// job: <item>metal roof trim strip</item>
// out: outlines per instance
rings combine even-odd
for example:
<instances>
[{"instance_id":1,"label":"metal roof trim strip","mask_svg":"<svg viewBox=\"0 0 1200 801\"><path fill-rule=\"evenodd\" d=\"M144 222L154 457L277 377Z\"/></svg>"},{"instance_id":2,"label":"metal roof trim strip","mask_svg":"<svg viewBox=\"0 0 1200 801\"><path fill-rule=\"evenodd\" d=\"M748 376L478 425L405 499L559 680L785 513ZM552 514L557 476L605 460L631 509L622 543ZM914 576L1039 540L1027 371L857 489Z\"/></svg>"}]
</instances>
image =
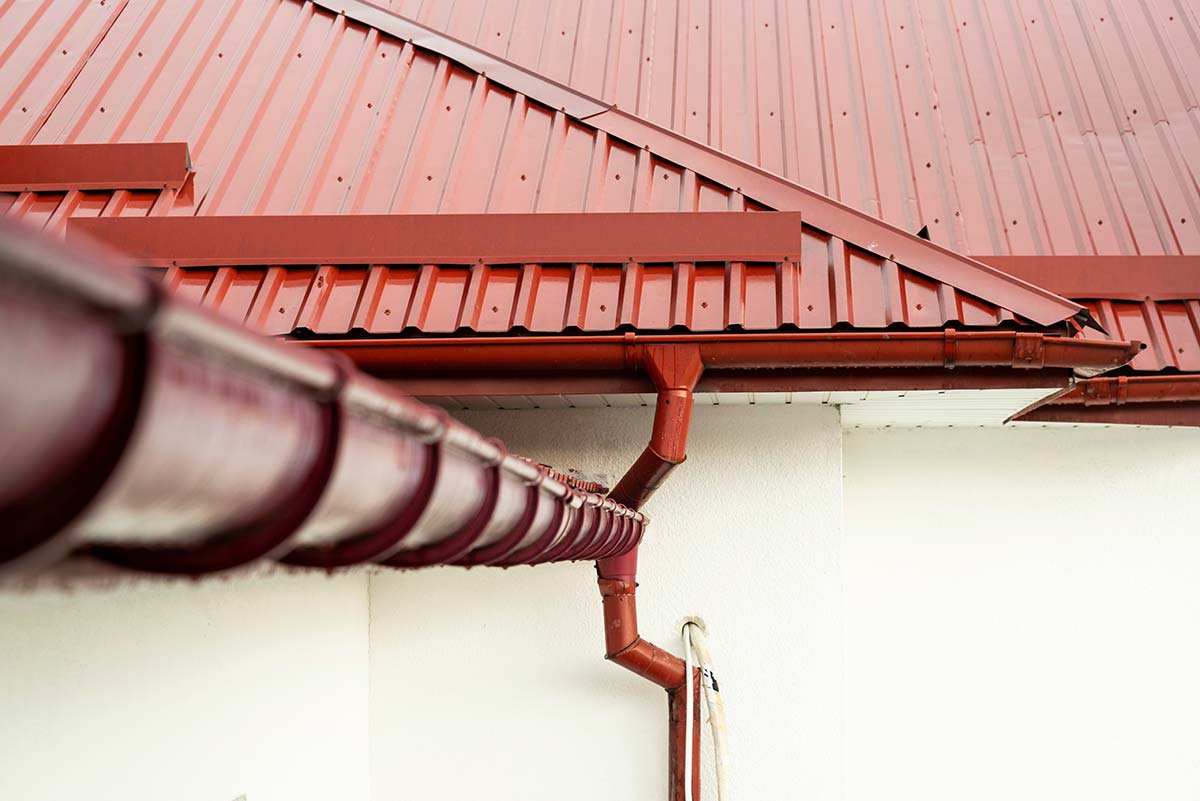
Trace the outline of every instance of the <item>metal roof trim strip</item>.
<instances>
[{"instance_id":1,"label":"metal roof trim strip","mask_svg":"<svg viewBox=\"0 0 1200 801\"><path fill-rule=\"evenodd\" d=\"M79 190L158 189L180 189L192 168L188 146L185 142L147 142L137 143L0 145L0 192L44 192Z\"/></svg>"},{"instance_id":2,"label":"metal roof trim strip","mask_svg":"<svg viewBox=\"0 0 1200 801\"><path fill-rule=\"evenodd\" d=\"M68 240L84 235L120 249L144 266L187 266L436 264L440 265L578 263L747 262L799 260L802 248L802 226L800 213L757 215L718 212L544 214L229 216L109 218L72 218L67 227Z\"/></svg>"},{"instance_id":3,"label":"metal roof trim strip","mask_svg":"<svg viewBox=\"0 0 1200 801\"><path fill-rule=\"evenodd\" d=\"M1083 307L1051 292L925 240L790 181L583 94L455 38L434 31L407 18L361 0L320 0L316 5L423 47L485 74L488 78L549 106L560 109L599 130L646 149L666 159L781 211L801 211L812 225L979 297L1024 298L1018 302L1004 304L1039 324L1049 325L1075 316Z\"/></svg>"},{"instance_id":4,"label":"metal roof trim strip","mask_svg":"<svg viewBox=\"0 0 1200 801\"><path fill-rule=\"evenodd\" d=\"M661 157L691 169L779 211L800 210L808 224L974 295L989 297L1023 297L1028 307L1019 313L1045 326L1075 316L1083 307L1045 289L902 230L830 198L643 119L614 108L587 119L589 125L646 148Z\"/></svg>"},{"instance_id":5,"label":"metal roof trim strip","mask_svg":"<svg viewBox=\"0 0 1200 801\"><path fill-rule=\"evenodd\" d=\"M468 43L439 32L408 18L362 0L313 0L314 5L443 56L481 74L497 83L577 118L582 119L608 109L610 105L509 61L488 53Z\"/></svg>"},{"instance_id":6,"label":"metal roof trim strip","mask_svg":"<svg viewBox=\"0 0 1200 801\"><path fill-rule=\"evenodd\" d=\"M1036 278L1041 286L1078 301L1097 299L1142 301L1157 300L1188 300L1200 298L1200 256L1180 255L1094 256L1053 255L1049 256L978 256L974 258L1016 277Z\"/></svg>"}]
</instances>

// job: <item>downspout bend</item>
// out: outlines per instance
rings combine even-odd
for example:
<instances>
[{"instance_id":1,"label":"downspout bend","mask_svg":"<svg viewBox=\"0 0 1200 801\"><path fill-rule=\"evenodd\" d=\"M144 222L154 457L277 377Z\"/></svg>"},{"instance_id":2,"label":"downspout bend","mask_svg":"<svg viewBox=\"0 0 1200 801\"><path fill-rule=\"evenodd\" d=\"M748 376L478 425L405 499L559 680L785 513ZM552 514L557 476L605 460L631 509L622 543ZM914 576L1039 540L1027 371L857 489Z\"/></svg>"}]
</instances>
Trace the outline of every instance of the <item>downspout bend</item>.
<instances>
[{"instance_id":1,"label":"downspout bend","mask_svg":"<svg viewBox=\"0 0 1200 801\"><path fill-rule=\"evenodd\" d=\"M686 666L684 660L642 638L638 632L636 606L636 578L638 545L637 541L623 553L598 559L596 565L605 621L606 658L667 690L669 719L668 735L669 799L680 801L687 797L686 788L690 785L692 798L699 798L699 703L692 703L692 738L687 739ZM694 389L704 368L699 344L639 345L630 343L625 356L650 374L658 391L651 440L608 497L639 511L675 468L685 460ZM693 684L693 695L697 694L700 685L698 673ZM690 751L691 776L685 776Z\"/></svg>"}]
</instances>

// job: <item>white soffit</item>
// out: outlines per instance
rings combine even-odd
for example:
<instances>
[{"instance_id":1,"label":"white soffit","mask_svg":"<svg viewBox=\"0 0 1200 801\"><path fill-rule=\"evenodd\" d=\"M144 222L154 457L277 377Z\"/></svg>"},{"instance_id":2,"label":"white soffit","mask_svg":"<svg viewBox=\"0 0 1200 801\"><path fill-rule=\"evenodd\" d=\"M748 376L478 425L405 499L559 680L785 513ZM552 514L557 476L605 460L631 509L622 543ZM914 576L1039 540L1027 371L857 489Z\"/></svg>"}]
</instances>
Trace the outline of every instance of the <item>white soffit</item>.
<instances>
[{"instance_id":1,"label":"white soffit","mask_svg":"<svg viewBox=\"0 0 1200 801\"><path fill-rule=\"evenodd\" d=\"M850 428L877 427L919 427L1000 426L1010 415L1055 391L1047 388L1019 389L761 393L696 393L696 405L720 406L775 405L831 405L839 407L843 426ZM420 398L425 402L455 411L581 408L654 407L654 394L609 395L465 396Z\"/></svg>"}]
</instances>

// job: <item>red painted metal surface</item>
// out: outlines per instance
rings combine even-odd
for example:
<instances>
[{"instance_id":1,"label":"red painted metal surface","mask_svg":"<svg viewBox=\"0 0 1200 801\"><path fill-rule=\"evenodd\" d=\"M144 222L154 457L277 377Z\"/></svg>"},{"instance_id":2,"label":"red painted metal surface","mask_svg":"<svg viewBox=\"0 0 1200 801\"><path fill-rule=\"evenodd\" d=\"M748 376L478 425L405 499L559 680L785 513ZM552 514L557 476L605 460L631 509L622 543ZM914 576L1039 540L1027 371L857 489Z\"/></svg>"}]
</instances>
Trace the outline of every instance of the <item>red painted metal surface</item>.
<instances>
[{"instance_id":1,"label":"red painted metal surface","mask_svg":"<svg viewBox=\"0 0 1200 801\"><path fill-rule=\"evenodd\" d=\"M80 193L25 193L0 199L0 208L56 229L69 216L499 212L745 209L744 197L626 142L612 138L579 121L599 105L566 101L563 89L534 80L535 99L463 64L486 65L456 51L446 56L299 0L113 2L104 8L83 0L51 0L44 4L7 5L0 20L0 51L11 54L0 75L0 141L13 144L188 141L196 175L180 192L133 196Z\"/></svg>"},{"instance_id":2,"label":"red painted metal surface","mask_svg":"<svg viewBox=\"0 0 1200 801\"><path fill-rule=\"evenodd\" d=\"M619 214L602 214L153 218L72 220L68 235L88 235L128 251L139 264L180 268L167 276L168 285L195 292L212 275L202 300L267 333L287 333L300 327L315 333L394 333L410 328L425 332L530 330L534 331L686 328L693 330L801 328L858 327L940 327L952 322L984 327L1028 318L1048 325L1076 314L1082 307L1038 288L997 275L983 265L965 280L974 294L802 224L801 214ZM287 290L303 293L305 307L289 315L287 298L275 299ZM237 286L232 298L215 282Z\"/></svg>"},{"instance_id":3,"label":"red painted metal surface","mask_svg":"<svg viewBox=\"0 0 1200 801\"><path fill-rule=\"evenodd\" d=\"M710 393L800 392L861 391L880 390L1042 388L1051 389L1069 386L1072 370L1061 368L1045 368L1035 371L998 368L975 368L958 366L952 371L939 366L926 368L846 369L798 368L787 369L733 370L707 369L697 384L696 391ZM631 395L655 393L654 384L646 374L625 372L587 374L518 372L480 372L468 377L433 373L406 372L387 375L387 381L413 396L434 397L483 397L599 395L616 394Z\"/></svg>"},{"instance_id":4,"label":"red painted metal surface","mask_svg":"<svg viewBox=\"0 0 1200 801\"><path fill-rule=\"evenodd\" d=\"M191 141L197 174L193 185L152 203L151 214L179 214L446 211L679 210L747 208L747 194L777 208L802 210L815 227L973 294L987 295L984 285L1010 279L970 260L619 111L562 101L562 87L515 69L501 70L499 76L538 96L520 94L453 62L477 63L478 59L444 37L418 36L407 44L351 20L355 12L381 28L412 36L412 24L353 2L344 17L289 0L265 0L261 3L208 9L217 20L204 35L181 36L205 3L186 9L155 3L134 4L109 26L79 75L89 90L57 96L37 130L13 126L28 141L75 141L76 137L158 140L167 135ZM11 210L54 224L75 213L81 198L32 196L12 199ZM152 117L126 100L160 95L186 65L189 90L176 98L167 117ZM131 55L151 32L164 41L182 40L197 58L166 60L155 46L150 71ZM1030 316L1041 324L1063 308L1051 299L1050 309ZM228 102L200 105L199 88ZM114 216L105 205L77 212Z\"/></svg>"},{"instance_id":5,"label":"red painted metal surface","mask_svg":"<svg viewBox=\"0 0 1200 801\"><path fill-rule=\"evenodd\" d=\"M1190 426L1200 425L1200 375L1128 375L1094 378L1078 382L1072 387L1018 412L1012 419L1027 422L1063 422Z\"/></svg>"},{"instance_id":6,"label":"red painted metal surface","mask_svg":"<svg viewBox=\"0 0 1200 801\"><path fill-rule=\"evenodd\" d=\"M686 459L686 446L694 400L694 389L705 368L701 345L697 344L665 345L645 347L640 354L630 354L651 377L657 392L654 420L650 441L638 458L621 478L610 494L613 499L633 509L641 509L676 467ZM601 573L606 576L632 581L636 573L636 550L599 565Z\"/></svg>"},{"instance_id":7,"label":"red painted metal surface","mask_svg":"<svg viewBox=\"0 0 1200 801\"><path fill-rule=\"evenodd\" d=\"M598 495L581 492L443 415L312 350L269 341L183 304L165 302L145 275L108 268L99 257L75 253L7 224L0 228L0 367L23 378L0 385L0 571L40 568L81 549L91 556L128 569L175 574L199 574L228 569L267 557L323 569L367 561L411 568L435 563L510 564L615 555L638 545L645 517ZM579 536L586 521L592 538Z\"/></svg>"},{"instance_id":8,"label":"red painted metal surface","mask_svg":"<svg viewBox=\"0 0 1200 801\"><path fill-rule=\"evenodd\" d=\"M979 254L1200 254L1200 192L1195 169L1200 141L1193 119L1200 73L1200 13L1193 3L1162 0L1132 3L880 3L807 2L747 3L730 0L687 2L461 0L453 4L387 0L392 9L650 121L807 186L912 232L927 224L934 241L964 252Z\"/></svg>"},{"instance_id":9,"label":"red painted metal surface","mask_svg":"<svg viewBox=\"0 0 1200 801\"><path fill-rule=\"evenodd\" d=\"M1200 300L1150 301L1137 302L1114 300L1085 301L1096 318L1113 339L1135 339L1148 345L1129 365L1133 370L1143 372L1173 370L1200 372ZM1103 336L1098 332L1088 329L1083 335L1091 339L1098 339Z\"/></svg>"},{"instance_id":10,"label":"red painted metal surface","mask_svg":"<svg viewBox=\"0 0 1200 801\"><path fill-rule=\"evenodd\" d=\"M0 192L47 192L77 190L131 189L180 189L191 169L190 160L186 143L136 143L56 145L0 145Z\"/></svg>"},{"instance_id":11,"label":"red painted metal surface","mask_svg":"<svg viewBox=\"0 0 1200 801\"><path fill-rule=\"evenodd\" d=\"M612 576L607 569L612 560L603 560L597 563L598 585L602 599L607 659L666 689L668 698L668 758L669 798L673 801L684 801L685 757L687 748L692 748L692 799L700 798L700 708L698 671L693 677L693 736L690 743L686 736L686 665L680 658L643 639L638 632L636 598L637 583L633 576Z\"/></svg>"},{"instance_id":12,"label":"red painted metal surface","mask_svg":"<svg viewBox=\"0 0 1200 801\"><path fill-rule=\"evenodd\" d=\"M1025 413L1016 419L1025 422L1157 426L1200 426L1200 402L1168 402L1120 406L1049 405Z\"/></svg>"},{"instance_id":13,"label":"red painted metal surface","mask_svg":"<svg viewBox=\"0 0 1200 801\"><path fill-rule=\"evenodd\" d=\"M1200 257L1194 256L979 256L978 259L1009 274L1037 284L1060 295L1077 300L1098 298L1110 300L1187 300L1200 298Z\"/></svg>"},{"instance_id":14,"label":"red painted metal surface","mask_svg":"<svg viewBox=\"0 0 1200 801\"><path fill-rule=\"evenodd\" d=\"M569 262L538 264L398 264L183 268L170 269L163 277L167 288L269 335L301 331L319 335L396 334L406 331L499 333L517 330L550 333L574 329L595 333L620 329L663 330L679 327L694 331L746 330L907 327L927 328L959 323L972 328L1021 323L1012 309L979 298L817 233L805 233L801 261L759 262Z\"/></svg>"},{"instance_id":15,"label":"red painted metal surface","mask_svg":"<svg viewBox=\"0 0 1200 801\"><path fill-rule=\"evenodd\" d=\"M705 369L743 370L819 368L1009 367L1019 369L1066 368L1095 373L1121 367L1141 349L1141 343L1064 337L1012 331L948 331L823 333L653 334L488 338L484 337L316 340L308 343L313 349L338 349L362 368L383 373L399 371L456 375L495 368L556 374L634 372L645 368L648 350L660 347L696 347Z\"/></svg>"},{"instance_id":16,"label":"red painted metal surface","mask_svg":"<svg viewBox=\"0 0 1200 801\"><path fill-rule=\"evenodd\" d=\"M669 725L668 729L669 777L668 796L671 801L686 801L685 782L691 780L691 799L701 798L700 757L700 733L702 729L700 710L701 679L699 669L695 669L692 687L692 719L691 724L693 735L690 744L687 738L687 706L686 687L668 690ZM686 777L686 750L691 747L691 777Z\"/></svg>"},{"instance_id":17,"label":"red painted metal surface","mask_svg":"<svg viewBox=\"0 0 1200 801\"><path fill-rule=\"evenodd\" d=\"M1032 48L1035 22L1005 42L1005 70L997 71L1000 51L964 46L998 24L992 11L938 6L856 17L848 8L692 6L669 19L655 7L612 14L603 5L457 4L456 11L403 8L433 27L476 41L474 49L359 2L346 5L346 16L297 0L112 2L105 7L79 0L5 6L0 27L0 140L8 143L189 142L197 172L181 189L0 193L0 212L60 231L68 218L241 214L801 209L810 241L819 229L890 271L884 257L968 293L983 291L968 282L989 273L976 263L857 213L856 208L885 217L907 231L929 224L935 240L977 253L1194 253L1184 236L1191 229L1183 212L1174 223L1180 192L1159 185L1190 173L1163 154L1190 151L1186 130L1160 114L1143 114L1136 121L1172 134L1158 142L1121 127L1123 148L1101 148L1104 115L1095 68L1036 89L1066 102L1064 120L1047 112L1040 123L1052 146L1038 151L1016 103L987 103L982 117L974 77L984 70L1026 93L1036 82L1013 80L1009 49ZM519 323L536 310L520 306L515 321L485 319L493 306L483 302L478 323L457 313L471 286L508 287L519 278L476 279L424 268L395 282L385 265L219 271L170 277L186 293L206 293L206 300L270 333L396 330L395 322L375 318L366 284L384 288L382 298L416 299L404 326L489 331ZM852 291L812 311L833 326L932 323L929 302L881 312ZM807 58L811 66L838 64L851 51L877 68L909 39L930 51L902 71L899 95L865 90L877 86L857 66L796 77ZM811 184L855 208L844 207L771 173L797 178L783 164L737 147L730 120L759 148L773 148L774 119L789 151L827 170L830 177ZM1066 60L1093 59L1102 22L1067 21L1058 11L1042 22L1038 47L1056 42L1088 43ZM1161 22L1159 8L1115 14L1104 34L1156 32L1176 36L1194 27L1194 13ZM569 308L549 332L573 325L604 331L616 302ZM1138 55L1186 76L1186 38ZM921 77L922 96L933 98L930 68L936 61L952 87L938 90L939 103L913 107L908 80ZM957 301L938 303L938 313L967 325L991 325L987 309L965 308L955 319ZM691 314L701 325L739 325L735 310L716 318L712 303ZM902 107L913 111L912 125L871 125ZM537 284L593 284L575 269ZM926 140L909 134L934 119L946 137ZM890 35L881 47L858 49L865 31ZM506 56L529 70L479 52L503 41ZM546 40L535 65L520 50L529 42ZM1190 352L1152 348L1158 365ZM1075 138L1063 138L1061 126L1091 120ZM1074 192L1056 199L1041 192L1049 182ZM999 141L1016 148L1006 162L994 152ZM1149 229L1179 245L1154 248ZM627 114L672 108L669 119ZM830 99L846 101L847 116L833 113ZM798 122L816 127L817 138L799 134ZM1136 311L1157 326L1155 308ZM772 36L809 47L778 47ZM795 102L812 86L813 103ZM886 109L871 100L896 95Z\"/></svg>"},{"instance_id":18,"label":"red painted metal surface","mask_svg":"<svg viewBox=\"0 0 1200 801\"><path fill-rule=\"evenodd\" d=\"M646 119L616 108L606 108L583 117L588 125L611 137L618 138L688 168L774 209L802 211L811 225L824 232L835 234L892 260L907 264L920 264L926 274L977 294L985 294L974 281L1024 283L998 272L990 270L950 249L944 248L916 236L907 229L892 226L880 220L877 215L866 213L732 157L725 152L707 147ZM372 25L399 37L414 37L414 23L395 15L389 15L360 0L336 3L336 7L353 19L370 19ZM439 52L466 52L471 46L430 32L417 37ZM545 91L540 84L531 86L523 76L521 86L530 85L530 97ZM1048 322L1040 315L1033 315L1038 322Z\"/></svg>"},{"instance_id":19,"label":"red painted metal surface","mask_svg":"<svg viewBox=\"0 0 1200 801\"><path fill-rule=\"evenodd\" d=\"M803 240L800 214L735 215L714 213L597 214L347 215L206 217L73 220L67 235L82 234L118 247L141 266L345 265L380 264L436 265L733 261L777 262L800 259Z\"/></svg>"},{"instance_id":20,"label":"red painted metal surface","mask_svg":"<svg viewBox=\"0 0 1200 801\"><path fill-rule=\"evenodd\" d=\"M1100 377L1080 382L1072 391L1053 399L1052 404L1082 403L1087 406L1110 405L1122 405L1130 403L1155 403L1173 401L1200 401L1200 376L1194 375L1133 376Z\"/></svg>"}]
</instances>

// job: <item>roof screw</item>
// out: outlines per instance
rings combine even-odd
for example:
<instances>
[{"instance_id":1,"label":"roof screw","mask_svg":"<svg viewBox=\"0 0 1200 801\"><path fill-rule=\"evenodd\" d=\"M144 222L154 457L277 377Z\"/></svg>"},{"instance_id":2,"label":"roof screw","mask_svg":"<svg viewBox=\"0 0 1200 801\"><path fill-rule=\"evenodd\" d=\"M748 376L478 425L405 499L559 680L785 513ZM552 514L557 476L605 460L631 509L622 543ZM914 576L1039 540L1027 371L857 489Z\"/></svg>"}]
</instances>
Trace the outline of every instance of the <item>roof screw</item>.
<instances>
[{"instance_id":1,"label":"roof screw","mask_svg":"<svg viewBox=\"0 0 1200 801\"><path fill-rule=\"evenodd\" d=\"M390 313L390 309L385 309L384 312L383 312L385 316L390 316L391 312Z\"/></svg>"}]
</instances>

